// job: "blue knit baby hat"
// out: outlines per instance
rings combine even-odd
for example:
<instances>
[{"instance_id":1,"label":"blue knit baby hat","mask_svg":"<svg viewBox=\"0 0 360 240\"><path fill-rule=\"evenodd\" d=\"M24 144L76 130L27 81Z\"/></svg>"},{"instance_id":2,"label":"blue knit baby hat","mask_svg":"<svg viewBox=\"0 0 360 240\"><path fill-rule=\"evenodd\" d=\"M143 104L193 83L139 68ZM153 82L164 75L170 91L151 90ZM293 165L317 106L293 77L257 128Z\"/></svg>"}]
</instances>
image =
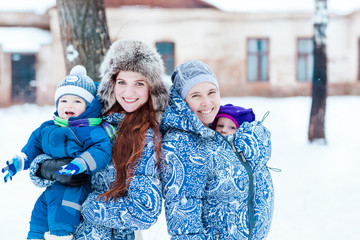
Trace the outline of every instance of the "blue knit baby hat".
<instances>
[{"instance_id":1,"label":"blue knit baby hat","mask_svg":"<svg viewBox=\"0 0 360 240\"><path fill-rule=\"evenodd\" d=\"M73 95L77 96L81 98L85 101L88 106L96 96L97 91L96 86L94 82L91 78L87 76L87 72L84 66L80 65L76 65L71 69L70 74L63 79L58 85L55 94L55 98L54 96L56 107L58 106L58 102L61 97L65 95Z\"/></svg>"}]
</instances>

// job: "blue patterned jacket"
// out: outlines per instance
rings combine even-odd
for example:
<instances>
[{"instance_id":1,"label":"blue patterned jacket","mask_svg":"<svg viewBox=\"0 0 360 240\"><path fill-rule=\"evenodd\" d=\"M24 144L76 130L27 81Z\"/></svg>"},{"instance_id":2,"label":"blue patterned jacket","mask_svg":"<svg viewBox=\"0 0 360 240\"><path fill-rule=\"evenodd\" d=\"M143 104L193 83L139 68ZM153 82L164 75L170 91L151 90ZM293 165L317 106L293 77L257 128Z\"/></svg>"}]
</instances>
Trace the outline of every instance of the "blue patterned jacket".
<instances>
[{"instance_id":1,"label":"blue patterned jacket","mask_svg":"<svg viewBox=\"0 0 360 240\"><path fill-rule=\"evenodd\" d=\"M156 164L156 160L155 147L153 139L153 130L149 129L146 135L146 142L140 162L136 169L135 173L127 190L127 196L119 198L115 201L111 198L107 204L103 199L98 200L99 196L110 189L110 184L114 182L116 177L115 165L111 162L103 169L93 174L92 179L92 191L86 200L83 205L82 214L84 219L77 228L74 239L99 239L106 240L110 239L125 240L130 240L134 239L134 230L146 229L155 223L160 213L162 204L161 189L161 183L159 179L159 173ZM123 118L124 114L115 113L103 119L117 127Z\"/></svg>"},{"instance_id":2,"label":"blue patterned jacket","mask_svg":"<svg viewBox=\"0 0 360 240\"><path fill-rule=\"evenodd\" d=\"M271 154L270 132L258 121L243 123L234 135L225 138L220 134L204 126L200 120L190 109L184 100L178 94L172 87L170 94L169 105L164 114L161 127L164 133L163 140L163 150L166 161L161 166L161 178L163 186L163 196L165 200L165 211L168 229L172 236L172 240L180 240L201 239L214 240L218 239L225 240L265 239L269 231L273 210L273 203L274 193L271 176L266 166Z\"/></svg>"}]
</instances>

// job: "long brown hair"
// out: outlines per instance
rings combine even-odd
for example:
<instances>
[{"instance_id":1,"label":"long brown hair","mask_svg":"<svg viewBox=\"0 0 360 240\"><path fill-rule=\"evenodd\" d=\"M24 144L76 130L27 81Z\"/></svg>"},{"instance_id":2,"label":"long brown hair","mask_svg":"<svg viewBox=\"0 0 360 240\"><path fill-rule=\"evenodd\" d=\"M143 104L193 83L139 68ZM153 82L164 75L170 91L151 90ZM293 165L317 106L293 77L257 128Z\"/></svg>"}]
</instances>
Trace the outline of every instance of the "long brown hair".
<instances>
[{"instance_id":1,"label":"long brown hair","mask_svg":"<svg viewBox=\"0 0 360 240\"><path fill-rule=\"evenodd\" d=\"M112 149L112 160L115 166L116 172L116 178L115 182L111 184L111 189L99 197L105 197L107 202L111 197L116 201L117 197L126 196L126 191L131 181L131 179L134 175L138 164L139 164L142 153L146 143L146 133L149 128L153 128L154 134L153 139L155 143L155 151L157 159L157 166L159 167L160 163L161 145L161 136L159 128L159 124L156 120L156 112L154 109L152 102L151 95L149 95L149 99L145 104L135 111L131 113L127 113L119 125L118 134ZM117 101L116 103L108 112L123 111L122 108Z\"/></svg>"}]
</instances>

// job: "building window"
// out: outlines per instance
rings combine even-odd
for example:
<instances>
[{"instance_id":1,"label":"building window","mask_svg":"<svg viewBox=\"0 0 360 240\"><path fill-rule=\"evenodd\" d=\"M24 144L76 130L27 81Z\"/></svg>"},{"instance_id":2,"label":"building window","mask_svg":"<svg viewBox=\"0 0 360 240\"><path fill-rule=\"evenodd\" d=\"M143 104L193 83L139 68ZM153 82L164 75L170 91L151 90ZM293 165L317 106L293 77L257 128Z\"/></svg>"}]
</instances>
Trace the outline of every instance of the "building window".
<instances>
[{"instance_id":1,"label":"building window","mask_svg":"<svg viewBox=\"0 0 360 240\"><path fill-rule=\"evenodd\" d=\"M248 55L247 58L247 75L248 81L252 82L256 82L258 81L262 82L264 81L268 81L269 77L268 68L269 61L268 56L269 47L269 43L268 39L260 39L250 38L252 39L248 39L247 46Z\"/></svg>"},{"instance_id":2,"label":"building window","mask_svg":"<svg viewBox=\"0 0 360 240\"><path fill-rule=\"evenodd\" d=\"M11 95L12 103L35 103L36 101L36 54L22 54L12 53L11 56L11 72L12 76Z\"/></svg>"},{"instance_id":3,"label":"building window","mask_svg":"<svg viewBox=\"0 0 360 240\"><path fill-rule=\"evenodd\" d=\"M314 44L312 38L299 38L297 42L297 80L300 82L310 82L312 81L313 69L314 60L313 53Z\"/></svg>"},{"instance_id":4,"label":"building window","mask_svg":"<svg viewBox=\"0 0 360 240\"><path fill-rule=\"evenodd\" d=\"M174 43L172 42L157 42L156 45L157 50L160 54L161 55L164 62L165 68L165 72L167 75L171 75L174 69Z\"/></svg>"}]
</instances>

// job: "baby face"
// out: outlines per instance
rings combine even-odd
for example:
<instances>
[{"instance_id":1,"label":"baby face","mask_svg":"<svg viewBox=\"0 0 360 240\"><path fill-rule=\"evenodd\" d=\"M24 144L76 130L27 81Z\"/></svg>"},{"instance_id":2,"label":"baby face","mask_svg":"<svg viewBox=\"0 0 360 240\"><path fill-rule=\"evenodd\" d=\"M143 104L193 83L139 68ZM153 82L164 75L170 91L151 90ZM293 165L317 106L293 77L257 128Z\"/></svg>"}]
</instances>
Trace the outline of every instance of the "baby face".
<instances>
[{"instance_id":1,"label":"baby face","mask_svg":"<svg viewBox=\"0 0 360 240\"><path fill-rule=\"evenodd\" d=\"M71 117L77 117L81 114L86 110L86 102L81 98L77 96L73 95L64 95L59 99L58 106L58 114L60 118L67 120Z\"/></svg>"},{"instance_id":2,"label":"baby face","mask_svg":"<svg viewBox=\"0 0 360 240\"><path fill-rule=\"evenodd\" d=\"M236 132L237 128L235 124L231 119L224 117L219 117L217 123L215 131L219 132L220 133L224 136L231 135L229 134L233 134Z\"/></svg>"}]
</instances>

